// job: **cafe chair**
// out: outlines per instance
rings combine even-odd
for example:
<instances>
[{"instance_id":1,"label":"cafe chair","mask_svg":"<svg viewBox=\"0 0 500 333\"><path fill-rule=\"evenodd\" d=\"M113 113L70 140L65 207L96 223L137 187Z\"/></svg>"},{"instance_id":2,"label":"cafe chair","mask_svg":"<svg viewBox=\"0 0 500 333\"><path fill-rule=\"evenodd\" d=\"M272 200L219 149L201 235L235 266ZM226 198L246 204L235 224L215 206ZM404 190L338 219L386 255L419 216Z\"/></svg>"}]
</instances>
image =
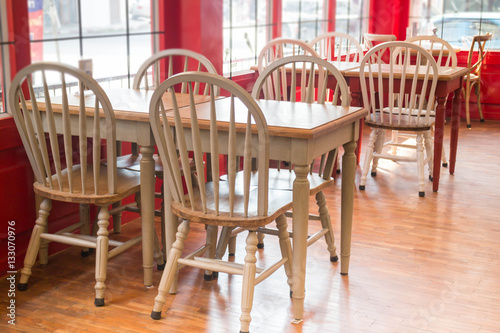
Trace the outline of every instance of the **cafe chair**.
<instances>
[{"instance_id":1,"label":"cafe chair","mask_svg":"<svg viewBox=\"0 0 500 333\"><path fill-rule=\"evenodd\" d=\"M173 76L157 87L152 97L150 107L150 122L164 168L164 176L172 201L169 207L175 215L183 219L178 229L175 240L168 255L167 265L162 276L151 317L159 320L169 291L175 294L176 290L170 289L178 269L189 266L205 270L229 273L243 276L240 324L240 332L248 332L251 320L250 314L253 302L254 287L283 265L291 288L291 248L287 230L287 223L283 213L292 206L292 192L277 190L269 187L269 134L266 121L258 104L243 88L226 78L210 73L188 72ZM217 226L242 227L248 231L244 264L214 260ZM257 230L275 220L278 226L282 259L265 269L256 268ZM210 102L196 105L192 102L189 108L179 109L176 105L175 87L185 84L192 99L197 83L209 86ZM196 251L181 258L191 223L200 223L206 226L207 242ZM214 155L227 154L229 162L228 171L228 181L219 181L219 173L224 166L216 158L212 159L212 181L206 182L203 157L207 151ZM173 112L169 118L161 106L161 99L164 94L171 94L174 104ZM237 154L243 157L244 183L236 182L236 169L234 164ZM189 167L189 151L193 152L196 169L196 175L187 173L182 178L178 158L184 168ZM257 158L258 178L256 187L250 183L253 156ZM217 100L215 91L218 87L228 98ZM221 118L225 119L223 123L216 121ZM192 186L195 181L199 186Z\"/></svg>"},{"instance_id":2,"label":"cafe chair","mask_svg":"<svg viewBox=\"0 0 500 333\"><path fill-rule=\"evenodd\" d=\"M432 36L418 36L407 38L405 41L421 46L423 48L433 56L438 66L444 68L453 68L457 67L457 57L455 48L446 41L438 37L430 35ZM415 134L399 133L399 131L392 131L392 141L397 142L400 136L407 138L414 138ZM443 149L441 158L443 167L448 166L445 148ZM392 146L393 155L396 153L397 146ZM431 111L431 116L434 116L434 110ZM397 55L398 51L393 54ZM434 126L431 130L434 131Z\"/></svg>"},{"instance_id":3,"label":"cafe chair","mask_svg":"<svg viewBox=\"0 0 500 333\"><path fill-rule=\"evenodd\" d=\"M377 167L379 159L388 159L394 161L417 162L419 197L425 197L424 167L428 163L430 180L432 173L433 143L431 131L434 121L432 113L437 82L438 67L432 55L420 46L406 42L389 42L377 46L367 52L361 62L360 67L360 79L363 102L369 113L365 119L365 124L370 127L371 131L360 181L359 189L364 191L371 163L371 174L374 178L377 174ZM408 132L416 133L416 145L385 141L385 130L394 130ZM390 147L396 145L402 148L410 148L416 150L416 157L402 154L394 155L388 152L384 152L384 147ZM390 63L384 65L380 58L374 58L373 54L381 51L387 51L390 55ZM386 85L379 79L383 74L382 67L389 67L389 81ZM416 58L415 65L411 68L410 55ZM419 80L414 79L414 72L419 72ZM398 58L403 59L399 67L396 62ZM396 57L395 52L399 52Z\"/></svg>"},{"instance_id":4,"label":"cafe chair","mask_svg":"<svg viewBox=\"0 0 500 333\"><path fill-rule=\"evenodd\" d=\"M318 53L319 57L328 61L332 61L334 65L338 66L342 63L358 63L364 55L362 47L356 39L350 35L339 32L330 32L319 35L308 44Z\"/></svg>"},{"instance_id":5,"label":"cafe chair","mask_svg":"<svg viewBox=\"0 0 500 333\"><path fill-rule=\"evenodd\" d=\"M308 44L300 40L287 38L275 38L264 45L258 56L257 62L258 68L258 72L261 73L263 72L265 68L275 61L284 57L300 55L309 55L318 57L319 56L313 48Z\"/></svg>"},{"instance_id":6,"label":"cafe chair","mask_svg":"<svg viewBox=\"0 0 500 333\"><path fill-rule=\"evenodd\" d=\"M465 79L465 87L462 88L465 99L466 116L467 128L471 128L470 115L470 98L473 88L477 99L477 105L481 122L484 122L481 103L481 73L485 58L489 49L486 45L492 38L491 32L484 35L477 35L473 37L470 49L468 55L467 66L470 70ZM477 61L475 55L477 53Z\"/></svg>"},{"instance_id":7,"label":"cafe chair","mask_svg":"<svg viewBox=\"0 0 500 333\"><path fill-rule=\"evenodd\" d=\"M332 103L336 105L349 106L349 96L347 84L340 72L328 61L312 56L294 56L280 59L271 64L258 78L252 91L252 96L256 99L262 98L271 100L321 104ZM315 161L311 166L308 178L310 185L310 194L315 196L318 206L319 216L310 214L310 220L320 220L322 229L308 238L308 246L320 239L324 236L332 263L338 261L333 230L323 189L333 185L332 173L338 150L334 150ZM275 168L269 168L269 183L272 188L292 191L295 177L293 170L287 170ZM238 229L232 230L223 229L217 251L217 258L221 258L225 251L226 245L229 241L229 255L234 254L234 244L236 235L242 230ZM258 233L276 235L276 229L261 228ZM254 173L251 181L256 180L258 173ZM301 75L306 72L311 73L318 73L315 75ZM297 97L296 91L301 91L300 98ZM259 241L263 249L263 237ZM237 180L241 178L242 174L238 173ZM228 240L228 236L232 238Z\"/></svg>"},{"instance_id":8,"label":"cafe chair","mask_svg":"<svg viewBox=\"0 0 500 333\"><path fill-rule=\"evenodd\" d=\"M28 246L18 286L18 290L26 290L41 242L56 242L86 248L96 248L95 280L95 306L103 306L107 265L109 259L140 242L141 235L122 243L108 239L109 212L108 206L138 192L140 188L140 178L138 173L116 167L116 141L114 113L108 97L96 81L79 69L58 63L42 62L26 66L14 77L9 91L9 99L14 119L36 179L33 186L35 194L42 198L38 208L38 216ZM49 232L48 220L53 200L64 202L99 206L97 237L89 236L89 225L88 218L56 232ZM48 82L58 81L61 85L62 98L50 97ZM101 153L101 140L106 140L106 154ZM76 95L68 92L69 87L76 85L77 89ZM62 107L61 112L55 110L56 99ZM56 126L56 117L62 121L61 127ZM78 137L78 145L73 145L73 137ZM106 158L107 165L101 165L101 158ZM73 106L69 106L69 102L76 102L78 106ZM43 95L43 99L37 99L39 94ZM73 123L73 118L77 118L77 122ZM79 234L73 232L80 230Z\"/></svg>"},{"instance_id":9,"label":"cafe chair","mask_svg":"<svg viewBox=\"0 0 500 333\"><path fill-rule=\"evenodd\" d=\"M143 62L136 74L133 83L133 89L146 91L153 90L164 80L175 74L188 71L202 71L217 74L215 66L203 55L190 50L182 49L167 49L154 54ZM139 152L138 144L132 143L131 148L131 154L118 156L118 167L140 172L140 161L142 156ZM161 217L161 227L163 255L166 257L163 205L163 203L161 209L155 211L155 215ZM163 175L163 166L157 154L153 155L155 163L155 174L157 178L162 179ZM195 95L207 95L208 91L206 86L201 88L199 86L194 88ZM122 206L122 210L126 210L138 212L138 207ZM186 83L181 88L180 92L186 93ZM155 197L163 198L163 193L157 193ZM163 266L159 264L159 269L163 269Z\"/></svg>"}]
</instances>

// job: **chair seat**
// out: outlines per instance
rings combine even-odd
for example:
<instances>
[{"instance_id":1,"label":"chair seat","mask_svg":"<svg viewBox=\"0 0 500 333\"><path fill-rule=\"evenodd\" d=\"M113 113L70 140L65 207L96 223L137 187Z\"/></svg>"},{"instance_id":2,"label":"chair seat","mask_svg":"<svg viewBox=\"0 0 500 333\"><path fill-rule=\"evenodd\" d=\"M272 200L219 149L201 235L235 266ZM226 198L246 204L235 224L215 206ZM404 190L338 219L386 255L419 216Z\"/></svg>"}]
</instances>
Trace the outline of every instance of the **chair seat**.
<instances>
[{"instance_id":1,"label":"chair seat","mask_svg":"<svg viewBox=\"0 0 500 333\"><path fill-rule=\"evenodd\" d=\"M381 122L381 115L379 112L375 114L372 114L371 117L375 117L375 120L369 119L365 119L365 124L371 127L384 129L404 131L425 131L430 130L434 123L434 117L429 117L429 122L426 124L422 124L421 117L412 117L408 118L404 117L400 118L396 115L391 116L387 113L384 112L384 117L392 117L392 124L388 124L385 120L383 124ZM417 120L419 120L420 124L417 124Z\"/></svg>"},{"instance_id":2,"label":"chair seat","mask_svg":"<svg viewBox=\"0 0 500 333\"><path fill-rule=\"evenodd\" d=\"M470 73L469 77L469 81L475 81L479 80L479 76L478 76L474 74ZM465 77L467 80L467 75Z\"/></svg>"},{"instance_id":3,"label":"chair seat","mask_svg":"<svg viewBox=\"0 0 500 333\"><path fill-rule=\"evenodd\" d=\"M295 172L284 169L280 170L276 169L269 169L269 188L276 190L284 190L293 191L293 183L295 179ZM324 180L324 179L316 173L311 173L313 174L308 174L308 178L310 185L310 195L314 194L333 184L333 179ZM251 173L251 178L250 182L251 186L257 186L258 182L258 173L259 172L255 171ZM243 172L241 171L236 174L236 178L235 180L237 184L243 184ZM224 181L227 181L227 175L224 175L219 178Z\"/></svg>"},{"instance_id":4,"label":"chair seat","mask_svg":"<svg viewBox=\"0 0 500 333\"><path fill-rule=\"evenodd\" d=\"M53 190L38 182L34 182L34 189L35 193L50 199L67 202L94 204L100 205L113 203L123 199L128 196L137 192L140 188L140 177L139 173L126 169L117 169L117 193L113 194L106 193L108 187L107 166L100 165L100 176L98 185L101 190L98 195L94 193L93 174L92 166L88 166L86 188L86 193L82 194L81 175L81 167L78 165L73 167L72 181L73 185L73 193L69 193L68 174L67 168L61 172L63 176L63 191L59 191L59 183L55 175L52 176Z\"/></svg>"},{"instance_id":5,"label":"chair seat","mask_svg":"<svg viewBox=\"0 0 500 333\"><path fill-rule=\"evenodd\" d=\"M214 183L210 182L206 184L206 190L207 210L210 216L205 218L205 214L201 213L201 200L198 192L199 188L195 188L195 193L196 211L192 210L190 205L188 196L185 197L186 203L184 208L181 203L172 202L171 207L173 213L192 222L202 223L212 225L216 225L234 227L241 227L253 229L263 226L273 221L292 207L292 191L269 189L268 211L270 215L266 216L257 216L257 208L258 186L252 186L249 192L249 217L245 217L243 209L244 205L243 188L236 186L237 189L240 188L240 192L235 193L235 203L233 217L226 211L226 207L229 203L229 182L225 181L219 181L219 208L221 212L218 217L214 217L215 205L214 192L213 187Z\"/></svg>"}]
</instances>

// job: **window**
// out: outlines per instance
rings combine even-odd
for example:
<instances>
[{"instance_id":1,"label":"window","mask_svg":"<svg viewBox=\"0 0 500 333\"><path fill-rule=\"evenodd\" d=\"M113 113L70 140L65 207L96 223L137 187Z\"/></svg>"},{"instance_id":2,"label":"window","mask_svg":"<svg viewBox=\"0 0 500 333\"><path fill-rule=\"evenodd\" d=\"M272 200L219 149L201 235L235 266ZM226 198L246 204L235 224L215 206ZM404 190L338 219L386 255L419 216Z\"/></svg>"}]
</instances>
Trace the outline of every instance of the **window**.
<instances>
[{"instance_id":1,"label":"window","mask_svg":"<svg viewBox=\"0 0 500 333\"><path fill-rule=\"evenodd\" d=\"M498 37L500 33L500 0L491 0L487 1L483 0L474 1L462 0L441 0L437 1L425 0L412 0L411 9L410 22L412 29L414 35L431 35L433 34L446 40L452 45L468 49L473 36L478 34L493 33L493 39L490 46L492 48L500 49L500 40Z\"/></svg>"},{"instance_id":2,"label":"window","mask_svg":"<svg viewBox=\"0 0 500 333\"><path fill-rule=\"evenodd\" d=\"M7 83L10 82L6 79L8 79L10 71L8 67L7 68L9 53L8 46L12 41L9 40L7 30L6 4L5 1L0 1L0 65L0 114L7 111L4 105L4 92L6 92L8 87Z\"/></svg>"},{"instance_id":3,"label":"window","mask_svg":"<svg viewBox=\"0 0 500 333\"><path fill-rule=\"evenodd\" d=\"M224 75L230 76L247 71L256 63L259 52L267 41L280 36L273 34L276 26L281 25L281 37L298 39L308 42L318 35L328 31L332 21L336 21L334 30L350 34L361 41L361 35L366 29L368 18L368 0L339 0L335 1L325 0L223 0L223 13ZM276 15L272 11L277 8L281 8L281 15ZM336 8L329 8L332 3L336 4ZM335 18L330 17L335 13Z\"/></svg>"},{"instance_id":4,"label":"window","mask_svg":"<svg viewBox=\"0 0 500 333\"><path fill-rule=\"evenodd\" d=\"M270 17L272 0L224 0L223 3L223 62L223 71L225 75L231 76L235 73L241 72L247 70L256 63L259 51L267 41L271 39L271 22Z\"/></svg>"}]
</instances>

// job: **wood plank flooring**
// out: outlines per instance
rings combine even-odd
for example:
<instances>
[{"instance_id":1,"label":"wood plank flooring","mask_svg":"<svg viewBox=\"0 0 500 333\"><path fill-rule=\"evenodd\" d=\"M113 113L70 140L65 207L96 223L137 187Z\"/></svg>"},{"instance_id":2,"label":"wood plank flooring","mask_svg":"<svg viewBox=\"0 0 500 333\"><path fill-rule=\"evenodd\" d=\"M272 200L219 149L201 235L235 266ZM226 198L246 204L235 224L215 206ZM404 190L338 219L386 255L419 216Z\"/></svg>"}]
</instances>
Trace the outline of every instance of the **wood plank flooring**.
<instances>
[{"instance_id":1,"label":"wood plank flooring","mask_svg":"<svg viewBox=\"0 0 500 333\"><path fill-rule=\"evenodd\" d=\"M418 198L416 168L414 164L382 163L376 179L369 176L365 192L356 190L351 262L349 276L340 276L338 263L330 263L324 240L309 247L308 256L304 323L291 325L291 302L284 272L279 272L256 287L251 332L487 332L500 332L500 123L489 121L485 123L474 122L471 130L465 129L465 122L461 123L456 175L449 175L447 168L442 169L439 193L433 193L431 181L426 185L426 198ZM0 279L0 331L41 332L239 332L241 277L221 274L217 281L205 282L201 270L188 268L180 272L178 295L168 297L161 320L153 321L149 316L157 288L146 289L142 283L141 249L137 246L109 261L105 307L94 308L94 257L80 258L79 249L71 248L50 257L48 266L35 265L28 290L16 293L16 326L9 326L6 315L8 284L6 275ZM340 181L336 181L335 186L325 192L339 245ZM267 236L265 249L258 252L260 267L280 255L277 239ZM140 221L134 221L124 226L122 234L117 236L126 238L140 232ZM188 247L204 239L204 228L193 225ZM237 245L236 261L244 259L243 234ZM155 270L154 283L159 284L161 272ZM311 231L319 229L317 222L310 222ZM317 207L312 197L311 212ZM358 167L357 182L361 175Z\"/></svg>"}]
</instances>

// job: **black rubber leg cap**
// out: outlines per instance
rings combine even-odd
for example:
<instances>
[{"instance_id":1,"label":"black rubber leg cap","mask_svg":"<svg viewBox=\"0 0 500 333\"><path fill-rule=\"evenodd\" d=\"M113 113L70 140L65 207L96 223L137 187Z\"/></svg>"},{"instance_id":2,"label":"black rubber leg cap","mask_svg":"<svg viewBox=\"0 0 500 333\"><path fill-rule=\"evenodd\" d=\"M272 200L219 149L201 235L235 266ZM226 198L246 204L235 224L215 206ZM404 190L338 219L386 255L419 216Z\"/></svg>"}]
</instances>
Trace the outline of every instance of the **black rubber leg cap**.
<instances>
[{"instance_id":1,"label":"black rubber leg cap","mask_svg":"<svg viewBox=\"0 0 500 333\"><path fill-rule=\"evenodd\" d=\"M290 291L290 298L294 297L293 296L293 291Z\"/></svg>"},{"instance_id":2,"label":"black rubber leg cap","mask_svg":"<svg viewBox=\"0 0 500 333\"><path fill-rule=\"evenodd\" d=\"M165 267L166 263L162 263L164 264L157 264L157 270L159 271L163 271Z\"/></svg>"},{"instance_id":3,"label":"black rubber leg cap","mask_svg":"<svg viewBox=\"0 0 500 333\"><path fill-rule=\"evenodd\" d=\"M214 279L213 274L204 274L204 280L207 281L212 281Z\"/></svg>"},{"instance_id":4,"label":"black rubber leg cap","mask_svg":"<svg viewBox=\"0 0 500 333\"><path fill-rule=\"evenodd\" d=\"M470 129L471 128L471 124L467 124L467 128Z\"/></svg>"},{"instance_id":5,"label":"black rubber leg cap","mask_svg":"<svg viewBox=\"0 0 500 333\"><path fill-rule=\"evenodd\" d=\"M157 320L161 319L161 311L152 311L150 316L151 316L152 319Z\"/></svg>"},{"instance_id":6,"label":"black rubber leg cap","mask_svg":"<svg viewBox=\"0 0 500 333\"><path fill-rule=\"evenodd\" d=\"M340 273L341 275L346 276L349 274L347 273Z\"/></svg>"},{"instance_id":7,"label":"black rubber leg cap","mask_svg":"<svg viewBox=\"0 0 500 333\"><path fill-rule=\"evenodd\" d=\"M228 256L233 257L235 256L235 253L229 253Z\"/></svg>"},{"instance_id":8,"label":"black rubber leg cap","mask_svg":"<svg viewBox=\"0 0 500 333\"><path fill-rule=\"evenodd\" d=\"M485 119L480 119L480 122L485 122Z\"/></svg>"},{"instance_id":9,"label":"black rubber leg cap","mask_svg":"<svg viewBox=\"0 0 500 333\"><path fill-rule=\"evenodd\" d=\"M444 167L448 167L448 163L442 163L443 168Z\"/></svg>"},{"instance_id":10,"label":"black rubber leg cap","mask_svg":"<svg viewBox=\"0 0 500 333\"><path fill-rule=\"evenodd\" d=\"M213 272L212 275L214 279L217 279L219 275L219 272Z\"/></svg>"},{"instance_id":11,"label":"black rubber leg cap","mask_svg":"<svg viewBox=\"0 0 500 333\"><path fill-rule=\"evenodd\" d=\"M433 179L433 178L430 174L429 176L429 179L432 183Z\"/></svg>"},{"instance_id":12,"label":"black rubber leg cap","mask_svg":"<svg viewBox=\"0 0 500 333\"><path fill-rule=\"evenodd\" d=\"M240 331L240 333L249 333L249 331L246 332Z\"/></svg>"},{"instance_id":13,"label":"black rubber leg cap","mask_svg":"<svg viewBox=\"0 0 500 333\"><path fill-rule=\"evenodd\" d=\"M378 172L371 172L371 176L374 177L376 177L377 173Z\"/></svg>"},{"instance_id":14,"label":"black rubber leg cap","mask_svg":"<svg viewBox=\"0 0 500 333\"><path fill-rule=\"evenodd\" d=\"M263 249L264 247L264 243L258 243L257 246L258 249Z\"/></svg>"},{"instance_id":15,"label":"black rubber leg cap","mask_svg":"<svg viewBox=\"0 0 500 333\"><path fill-rule=\"evenodd\" d=\"M86 251L82 250L81 253L81 257L82 257L84 258L89 256L90 255L90 251L88 250Z\"/></svg>"},{"instance_id":16,"label":"black rubber leg cap","mask_svg":"<svg viewBox=\"0 0 500 333\"><path fill-rule=\"evenodd\" d=\"M28 283L18 283L17 288L20 291L24 291L28 289Z\"/></svg>"},{"instance_id":17,"label":"black rubber leg cap","mask_svg":"<svg viewBox=\"0 0 500 333\"><path fill-rule=\"evenodd\" d=\"M330 257L330 261L333 262L338 262L339 259L338 256L332 256L334 257Z\"/></svg>"},{"instance_id":18,"label":"black rubber leg cap","mask_svg":"<svg viewBox=\"0 0 500 333\"><path fill-rule=\"evenodd\" d=\"M337 174L340 174L341 172L340 168L339 170L338 168L336 171Z\"/></svg>"},{"instance_id":19,"label":"black rubber leg cap","mask_svg":"<svg viewBox=\"0 0 500 333\"><path fill-rule=\"evenodd\" d=\"M419 197L425 197L425 192L421 192L423 191L419 192Z\"/></svg>"},{"instance_id":20,"label":"black rubber leg cap","mask_svg":"<svg viewBox=\"0 0 500 333\"><path fill-rule=\"evenodd\" d=\"M359 189L363 191L364 189L365 191L365 185L361 185L360 184Z\"/></svg>"},{"instance_id":21,"label":"black rubber leg cap","mask_svg":"<svg viewBox=\"0 0 500 333\"><path fill-rule=\"evenodd\" d=\"M103 298L95 298L94 305L97 307L101 307L105 305L105 303Z\"/></svg>"}]
</instances>

